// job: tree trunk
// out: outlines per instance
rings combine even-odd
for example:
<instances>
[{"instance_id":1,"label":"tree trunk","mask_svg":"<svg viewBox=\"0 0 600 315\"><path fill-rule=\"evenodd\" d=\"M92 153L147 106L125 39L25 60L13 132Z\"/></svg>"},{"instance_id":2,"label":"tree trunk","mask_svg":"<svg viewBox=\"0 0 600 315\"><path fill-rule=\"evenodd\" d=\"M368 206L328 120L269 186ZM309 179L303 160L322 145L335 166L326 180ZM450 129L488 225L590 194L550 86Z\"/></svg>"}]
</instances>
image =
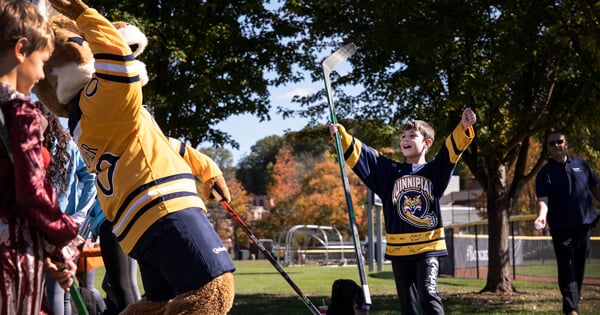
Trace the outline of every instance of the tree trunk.
<instances>
[{"instance_id":1,"label":"tree trunk","mask_svg":"<svg viewBox=\"0 0 600 315\"><path fill-rule=\"evenodd\" d=\"M486 191L487 195L488 229L489 238L488 241L488 264L487 283L481 292L497 292L510 293L514 291L511 280L509 246L508 238L509 232L509 214L506 184L506 167L500 163L497 168L489 165L488 174L494 174L497 176L489 176L489 180Z\"/></svg>"}]
</instances>

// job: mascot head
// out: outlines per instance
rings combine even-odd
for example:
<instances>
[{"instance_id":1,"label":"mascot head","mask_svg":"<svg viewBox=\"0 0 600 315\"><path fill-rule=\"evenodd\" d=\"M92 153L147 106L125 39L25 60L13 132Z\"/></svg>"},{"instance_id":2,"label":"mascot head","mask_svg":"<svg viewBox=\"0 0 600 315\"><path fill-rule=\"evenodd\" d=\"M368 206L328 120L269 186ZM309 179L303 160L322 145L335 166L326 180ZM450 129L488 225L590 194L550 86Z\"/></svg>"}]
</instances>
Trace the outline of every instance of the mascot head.
<instances>
[{"instance_id":1,"label":"mascot head","mask_svg":"<svg viewBox=\"0 0 600 315\"><path fill-rule=\"evenodd\" d=\"M94 72L94 57L88 44L74 21L60 14L55 14L47 20L55 34L55 48L54 52L44 67L45 78L34 86L34 93L43 104L60 117L68 117L71 110L71 101L90 80ZM141 54L148 44L147 37L136 26L121 21L113 22L113 24L131 48L135 57ZM142 85L145 85L148 81L145 65L139 60L137 65Z\"/></svg>"}]
</instances>

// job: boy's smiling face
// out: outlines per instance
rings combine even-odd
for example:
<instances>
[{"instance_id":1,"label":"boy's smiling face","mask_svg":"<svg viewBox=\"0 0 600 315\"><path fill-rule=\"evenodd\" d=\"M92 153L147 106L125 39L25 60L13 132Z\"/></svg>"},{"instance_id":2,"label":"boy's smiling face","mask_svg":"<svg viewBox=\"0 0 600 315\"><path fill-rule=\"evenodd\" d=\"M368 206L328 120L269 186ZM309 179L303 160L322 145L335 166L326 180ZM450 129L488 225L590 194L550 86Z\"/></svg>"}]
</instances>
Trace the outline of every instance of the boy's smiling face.
<instances>
[{"instance_id":1,"label":"boy's smiling face","mask_svg":"<svg viewBox=\"0 0 600 315\"><path fill-rule=\"evenodd\" d=\"M422 133L415 129L409 129L403 131L400 145L403 154L407 160L408 163L418 164L425 163L425 155L432 143L432 139L425 139Z\"/></svg>"}]
</instances>

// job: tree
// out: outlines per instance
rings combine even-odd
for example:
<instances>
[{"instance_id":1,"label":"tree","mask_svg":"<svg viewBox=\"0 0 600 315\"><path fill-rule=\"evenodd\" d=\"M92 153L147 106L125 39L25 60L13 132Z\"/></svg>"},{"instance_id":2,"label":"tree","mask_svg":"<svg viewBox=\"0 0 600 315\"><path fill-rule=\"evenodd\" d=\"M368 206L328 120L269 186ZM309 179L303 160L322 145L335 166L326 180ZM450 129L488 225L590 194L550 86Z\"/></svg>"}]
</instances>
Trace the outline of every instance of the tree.
<instances>
[{"instance_id":1,"label":"tree","mask_svg":"<svg viewBox=\"0 0 600 315\"><path fill-rule=\"evenodd\" d=\"M149 45L139 58L146 63L150 81L144 88L144 101L150 106L159 125L169 127L164 129L167 135L187 140L195 147L206 140L220 146L227 143L237 148L238 144L228 133L215 129L214 125L233 115L250 113L262 121L270 119L269 112L271 106L268 87L301 80L301 74L294 70L290 61L299 58L295 44L283 40L287 36L291 36L290 30L267 5L270 1L194 1L190 0L172 1L147 1L89 0L87 4L99 10L111 20L124 20L139 26L149 39Z\"/></svg>"},{"instance_id":2,"label":"tree","mask_svg":"<svg viewBox=\"0 0 600 315\"><path fill-rule=\"evenodd\" d=\"M268 186L266 191L268 196L273 199L274 206L270 209L270 213L264 221L264 235L275 235L283 229L290 226L298 224L302 224L303 211L295 201L301 191L301 184L302 176L297 165L291 146L288 144L283 144L276 156L272 174L272 181Z\"/></svg>"},{"instance_id":3,"label":"tree","mask_svg":"<svg viewBox=\"0 0 600 315\"><path fill-rule=\"evenodd\" d=\"M344 189L342 183L339 166L336 162L335 158L330 156L321 162L314 165L313 172L308 175L305 179L301 194L299 194L297 203L304 210L303 215L303 219L311 224L324 225L330 225L338 227L349 227L349 219L348 215ZM350 169L347 169L348 178L350 185L350 192L358 230L361 237L364 238L367 230L367 218L365 209L367 192L366 186L360 180Z\"/></svg>"},{"instance_id":4,"label":"tree","mask_svg":"<svg viewBox=\"0 0 600 315\"><path fill-rule=\"evenodd\" d=\"M250 155L243 158L238 164L238 169L236 173L236 177L242 184L248 192L257 195L265 195L267 186L271 183L272 177L271 178L272 169L276 159L276 155L280 148L283 140L280 136L273 135L262 139L252 146Z\"/></svg>"},{"instance_id":5,"label":"tree","mask_svg":"<svg viewBox=\"0 0 600 315\"><path fill-rule=\"evenodd\" d=\"M288 227L305 224L344 227L349 225L344 191L340 176L339 167L330 155L322 153L319 158L309 159L299 159L298 156L306 156L307 152L298 155L293 150L291 144L285 142L278 153L272 174L273 180L267 191L268 196L273 198L274 204L270 214L261 224L264 235L275 235ZM351 194L358 227L364 237L367 227L367 220L363 209L366 202L366 188L357 176L348 169Z\"/></svg>"},{"instance_id":6,"label":"tree","mask_svg":"<svg viewBox=\"0 0 600 315\"><path fill-rule=\"evenodd\" d=\"M525 184L537 173L545 159L545 151L532 163L526 163L531 152L530 139L541 140L550 127L562 128L574 135L580 135L576 145L587 150L590 155L598 154L589 143L598 136L584 137L597 129L595 120L599 113L600 85L600 43L597 8L591 1L499 1L495 2L465 1L367 1L345 2L341 8L336 1L326 0L285 1L282 15L290 25L296 25L299 33L305 35L297 40L309 56L322 56L352 40L360 49L349 61L353 70L346 76L332 75L338 116L364 120L370 117L396 127L406 118L421 118L432 122L440 139L449 133L459 120L462 109L466 106L473 107L479 117L476 140L463 155L463 161L483 187L487 196L487 213L489 220L489 271L484 291L512 292L508 250L508 216L518 210L518 197ZM299 100L304 108L297 113L317 119L327 113L324 90ZM313 79L321 80L320 64L312 62L302 65L313 72ZM342 86L356 86L363 90L358 93L350 93Z\"/></svg>"},{"instance_id":7,"label":"tree","mask_svg":"<svg viewBox=\"0 0 600 315\"><path fill-rule=\"evenodd\" d=\"M233 157L231 151L227 149L220 147L203 147L198 150L212 158L219 167L223 171L229 168L233 167Z\"/></svg>"}]
</instances>

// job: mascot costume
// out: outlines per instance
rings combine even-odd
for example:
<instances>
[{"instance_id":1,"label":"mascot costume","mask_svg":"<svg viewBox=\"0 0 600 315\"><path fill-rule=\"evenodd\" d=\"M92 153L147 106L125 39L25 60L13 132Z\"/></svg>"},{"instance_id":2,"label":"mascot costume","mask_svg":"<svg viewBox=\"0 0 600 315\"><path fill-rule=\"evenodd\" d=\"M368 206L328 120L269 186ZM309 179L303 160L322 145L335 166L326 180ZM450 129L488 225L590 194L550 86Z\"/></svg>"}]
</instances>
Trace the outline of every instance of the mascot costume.
<instances>
[{"instance_id":1,"label":"mascot costume","mask_svg":"<svg viewBox=\"0 0 600 315\"><path fill-rule=\"evenodd\" d=\"M144 65L133 56L142 52L147 43L137 41L140 37L125 31L130 25L123 23L110 23L94 9L90 8L80 0L48 0L54 9L60 13L48 20L55 32L55 51L45 66L45 79L39 82L34 90L39 100L59 116L68 118L69 129L89 170L97 174L96 185L101 206L123 250L139 262L146 298L127 307L122 314L227 314L233 304L235 267L226 249L203 212L203 203L197 192L194 173L203 179L202 190L207 198L215 186L222 190L225 201L230 199L229 191L221 172L214 171L215 163L196 163L204 172L192 171L189 163L190 148L181 147L178 153L142 105L142 81L147 79ZM125 42L127 37L134 38L133 42Z\"/></svg>"}]
</instances>

